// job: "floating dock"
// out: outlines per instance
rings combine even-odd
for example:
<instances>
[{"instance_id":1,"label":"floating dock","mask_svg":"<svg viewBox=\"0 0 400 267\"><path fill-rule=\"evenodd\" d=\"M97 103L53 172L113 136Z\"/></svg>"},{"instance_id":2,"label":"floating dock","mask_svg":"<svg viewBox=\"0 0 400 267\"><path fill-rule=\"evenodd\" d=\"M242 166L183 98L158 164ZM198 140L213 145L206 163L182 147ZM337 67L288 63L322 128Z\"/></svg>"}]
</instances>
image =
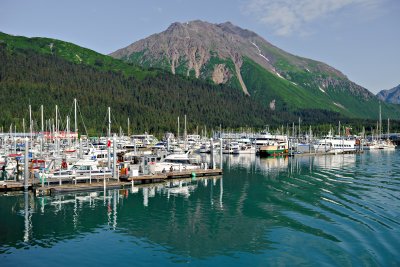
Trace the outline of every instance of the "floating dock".
<instances>
[{"instance_id":1,"label":"floating dock","mask_svg":"<svg viewBox=\"0 0 400 267\"><path fill-rule=\"evenodd\" d=\"M129 177L119 177L119 181L112 178L106 178L101 181L97 179L92 179L91 182L87 181L81 181L77 183L47 183L43 186L38 183L33 188L35 195L46 195L66 192L85 191L94 191L107 189L124 188L138 184L143 184L163 182L169 179L175 179L190 178L222 175L222 169L199 169L197 170L176 172L158 173L154 174ZM22 189L23 191L23 184Z\"/></svg>"},{"instance_id":2,"label":"floating dock","mask_svg":"<svg viewBox=\"0 0 400 267\"><path fill-rule=\"evenodd\" d=\"M196 169L198 170L186 171L176 172L156 173L158 174L145 175L130 177L120 177L121 180L132 181L137 181L143 183L145 183L161 181L168 179L190 178L191 177L200 177L207 176L222 175L223 172L222 169Z\"/></svg>"},{"instance_id":3,"label":"floating dock","mask_svg":"<svg viewBox=\"0 0 400 267\"><path fill-rule=\"evenodd\" d=\"M0 192L19 191L24 191L24 183L19 181L0 181ZM28 184L28 190L31 190L32 188L32 184L30 181Z\"/></svg>"},{"instance_id":4,"label":"floating dock","mask_svg":"<svg viewBox=\"0 0 400 267\"><path fill-rule=\"evenodd\" d=\"M337 152L337 153L326 151L328 152L314 152L296 153L291 153L287 155L293 157L304 156L319 156L332 155L336 155L353 154L361 154L365 152L362 150L356 150L354 151L347 151Z\"/></svg>"},{"instance_id":5,"label":"floating dock","mask_svg":"<svg viewBox=\"0 0 400 267\"><path fill-rule=\"evenodd\" d=\"M38 187L34 188L34 192L36 196L45 195L50 195L60 193L74 192L83 191L97 191L107 189L112 189L123 188L132 184L128 182L109 181L104 186L104 182L85 183L73 184L54 185L42 187Z\"/></svg>"}]
</instances>

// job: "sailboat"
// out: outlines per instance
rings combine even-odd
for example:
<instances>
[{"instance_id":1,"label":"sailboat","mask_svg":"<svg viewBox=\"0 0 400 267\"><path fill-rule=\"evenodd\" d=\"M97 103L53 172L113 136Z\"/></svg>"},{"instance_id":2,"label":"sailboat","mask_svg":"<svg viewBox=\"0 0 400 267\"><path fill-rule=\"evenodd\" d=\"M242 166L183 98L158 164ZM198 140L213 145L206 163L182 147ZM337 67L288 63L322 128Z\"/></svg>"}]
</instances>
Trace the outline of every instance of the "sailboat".
<instances>
[{"instance_id":1,"label":"sailboat","mask_svg":"<svg viewBox=\"0 0 400 267\"><path fill-rule=\"evenodd\" d=\"M386 140L383 140L382 137L382 124L381 109L381 105L379 105L379 129L378 133L379 137L370 147L370 150L393 150L397 147L396 146L389 138L389 133L390 133L389 129L390 127L388 118L388 131Z\"/></svg>"}]
</instances>

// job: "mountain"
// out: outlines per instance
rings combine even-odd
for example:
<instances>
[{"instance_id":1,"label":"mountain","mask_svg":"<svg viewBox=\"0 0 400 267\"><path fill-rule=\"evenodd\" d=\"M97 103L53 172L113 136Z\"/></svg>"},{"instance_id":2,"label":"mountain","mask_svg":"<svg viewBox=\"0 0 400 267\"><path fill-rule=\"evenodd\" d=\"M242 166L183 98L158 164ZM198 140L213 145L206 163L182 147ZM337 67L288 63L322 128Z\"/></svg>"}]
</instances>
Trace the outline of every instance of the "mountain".
<instances>
[{"instance_id":1,"label":"mountain","mask_svg":"<svg viewBox=\"0 0 400 267\"><path fill-rule=\"evenodd\" d=\"M400 104L400 85L388 90L384 90L380 91L377 95L377 97L383 101L388 102L386 103Z\"/></svg>"},{"instance_id":2,"label":"mountain","mask_svg":"<svg viewBox=\"0 0 400 267\"><path fill-rule=\"evenodd\" d=\"M275 126L298 120L298 116L302 116L304 123L311 124L334 123L338 120L347 119L337 113L323 110L304 109L296 113L272 111L267 107L253 100L239 91L225 85L216 85L206 81L174 75L164 70L146 69L70 43L48 38L29 38L0 33L0 100L2 104L0 124L4 129L23 130L23 118L29 122L28 104L32 106L35 131L40 126L40 106L43 104L47 130L55 117L55 105L58 105L59 117L63 120L61 128L65 127L66 115L73 116L72 105L74 97L78 100L80 118L78 127L83 135L87 132L92 135L106 134L107 108L111 106L113 131L118 133L120 126L126 134L127 118L130 118L131 132L142 132L146 131L157 134L162 134L166 131L176 131L177 117L186 114L188 118L188 130L192 132L199 126L210 130L214 127L237 128L244 126L262 128L267 124Z\"/></svg>"},{"instance_id":3,"label":"mountain","mask_svg":"<svg viewBox=\"0 0 400 267\"><path fill-rule=\"evenodd\" d=\"M253 32L236 26L229 22L216 24L197 20L185 23L173 23L163 32L148 37L110 54L112 57L143 66L165 69L172 73L211 81L216 84L224 84L240 90L254 100L268 107L272 110L285 111L295 111L305 109L315 109L336 112L348 117L369 118L378 118L379 100L371 92L349 80L344 74L324 63L290 54L271 44L260 36ZM399 118L399 108L385 104L382 108L384 114L393 117Z\"/></svg>"},{"instance_id":4,"label":"mountain","mask_svg":"<svg viewBox=\"0 0 400 267\"><path fill-rule=\"evenodd\" d=\"M352 125L356 132L364 126L375 125L375 121L351 119L337 112L321 108L305 107L294 110L280 109L271 110L271 106L266 105L228 84L216 84L212 81L177 75L161 69L145 68L132 63L128 63L64 41L47 38L29 38L0 33L0 101L2 105L0 120L0 126L4 130L23 131L23 120L29 121L28 105L32 106L32 116L34 131L40 130L40 105L44 106L45 129L49 130L55 119L55 106L58 105L58 116L61 120L61 129L65 129L67 115L73 117L73 98L78 100L78 126L80 134L103 135L107 133L107 108L111 106L113 132L127 131L127 118L130 118L130 132L141 133L145 131L160 135L167 131L176 132L178 116L188 115L188 132L194 132L197 127L210 129L222 126L227 129L246 127L264 128L266 124L277 128L297 121L300 116L304 125L314 125L313 130L326 132L330 125L339 121ZM389 110L397 105L383 104L383 110ZM391 126L398 127L394 121Z\"/></svg>"}]
</instances>

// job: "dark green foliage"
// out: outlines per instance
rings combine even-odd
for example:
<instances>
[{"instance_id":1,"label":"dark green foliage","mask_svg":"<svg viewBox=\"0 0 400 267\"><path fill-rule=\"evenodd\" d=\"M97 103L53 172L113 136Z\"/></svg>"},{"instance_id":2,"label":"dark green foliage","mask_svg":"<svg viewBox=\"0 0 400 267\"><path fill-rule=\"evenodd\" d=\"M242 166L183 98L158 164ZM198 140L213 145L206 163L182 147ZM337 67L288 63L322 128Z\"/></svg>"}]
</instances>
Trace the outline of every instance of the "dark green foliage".
<instances>
[{"instance_id":1,"label":"dark green foliage","mask_svg":"<svg viewBox=\"0 0 400 267\"><path fill-rule=\"evenodd\" d=\"M142 79L148 76L153 76L157 73L150 71L144 69L138 65L129 64L111 57L105 56L92 50L80 47L74 44L54 39L46 38L30 38L19 36L13 36L0 32L0 44L9 51L22 50L30 50L37 53L55 56L77 64L92 66L99 70L120 72L127 76L133 76L138 79Z\"/></svg>"},{"instance_id":2,"label":"dark green foliage","mask_svg":"<svg viewBox=\"0 0 400 267\"><path fill-rule=\"evenodd\" d=\"M167 71L152 69L144 69L75 45L52 39L15 37L0 33L0 100L2 104L0 115L0 126L7 130L11 123L17 126L17 131L22 131L22 118L29 122L28 105L32 105L35 130L39 130L40 120L40 105L44 106L46 120L55 119L55 104L59 107L63 127L65 127L66 115L73 116L73 99L77 98L80 108L79 132L85 134L83 120L90 135L105 134L107 125L107 106L112 109L113 132L118 132L120 125L126 134L127 117L131 118L131 132L139 133L146 131L160 135L166 131L176 132L178 116L187 115L189 132L194 130L198 125L210 129L219 127L235 129L241 127L263 128L267 124L276 127L297 122L299 117L307 124L316 125L326 123L335 125L339 119L346 123L346 118L336 112L325 110L320 105L303 104L295 110L289 106L293 101L301 101L305 98L299 93L298 98L283 104L279 102L275 111L271 111L266 103L271 100L255 91L263 87L257 84L257 79L268 79L272 81L271 88L277 100L285 98L284 92L298 90L287 81L277 83L274 75L265 75L253 68L252 72L261 76L250 78L251 70L245 69L251 65L248 61L243 64L243 77L252 81L251 97L245 96L240 90L221 85L214 85L209 82L171 74ZM50 41L55 44L51 50L48 45ZM373 126L375 122L365 122ZM254 101L258 97L263 101ZM357 122L347 120L349 124ZM231 70L229 62L225 62ZM279 84L276 89L273 84ZM288 85L287 89L281 84Z\"/></svg>"},{"instance_id":3,"label":"dark green foliage","mask_svg":"<svg viewBox=\"0 0 400 267\"><path fill-rule=\"evenodd\" d=\"M204 79L209 79L210 82L214 82L208 77L212 77L213 72L216 64L224 64L226 69L228 69L232 76L227 82L227 85L233 88L238 88L236 89L242 90L240 83L237 78L236 76L236 72L234 64L231 59L223 59L219 58L215 52L210 52L211 56L208 62L205 63L201 70L201 77Z\"/></svg>"},{"instance_id":4,"label":"dark green foliage","mask_svg":"<svg viewBox=\"0 0 400 267\"><path fill-rule=\"evenodd\" d=\"M265 107L252 101L237 90L221 86L211 85L202 81L173 75L167 72L159 71L157 76L144 78L139 80L134 77L127 77L123 74L107 71L99 71L93 67L69 62L56 56L45 54L39 54L31 50L16 50L10 51L1 46L0 51L0 59L2 63L0 69L0 100L3 105L0 124L7 128L12 122L17 123L17 127L21 130L22 118L28 121L28 105L31 104L34 111L34 118L38 122L40 105L44 105L46 119L55 118L55 105L59 105L61 117L65 120L68 114L72 116L72 107L73 99L77 98L86 124L91 134L106 133L106 122L107 106L112 107L114 131L118 131L120 124L125 129L128 116L135 131L140 132L145 131L160 133L176 129L176 121L178 116L188 115L189 125L193 130L198 125L205 125L209 128L222 124L223 127L239 127L245 125L261 127L271 120L271 115ZM83 132L83 126L81 122L79 127Z\"/></svg>"},{"instance_id":5,"label":"dark green foliage","mask_svg":"<svg viewBox=\"0 0 400 267\"><path fill-rule=\"evenodd\" d=\"M332 111L339 111L336 109L330 109L324 98L318 96L312 95L302 87L296 86L289 82L272 74L253 61L246 58L243 62L241 71L243 79L248 88L250 95L256 100L266 103L270 103L274 99L278 110L284 110L289 109L293 111L295 110L308 108L317 109L329 109Z\"/></svg>"}]
</instances>

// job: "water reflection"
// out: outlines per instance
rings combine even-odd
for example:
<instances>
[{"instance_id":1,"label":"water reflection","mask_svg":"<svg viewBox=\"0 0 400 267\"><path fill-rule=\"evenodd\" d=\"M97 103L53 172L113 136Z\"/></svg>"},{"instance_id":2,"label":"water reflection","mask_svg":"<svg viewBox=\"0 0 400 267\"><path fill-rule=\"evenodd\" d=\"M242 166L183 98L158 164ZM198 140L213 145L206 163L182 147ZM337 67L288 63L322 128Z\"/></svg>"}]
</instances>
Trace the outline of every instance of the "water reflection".
<instances>
[{"instance_id":1,"label":"water reflection","mask_svg":"<svg viewBox=\"0 0 400 267\"><path fill-rule=\"evenodd\" d=\"M335 155L315 157L275 158L261 158L250 155L223 156L224 176L201 179L186 179L157 184L131 186L127 189L57 195L52 197L34 197L29 194L1 197L0 223L1 244L0 253L6 253L12 248L51 247L60 242L105 229L146 243L159 245L169 254L201 259L222 255L233 255L237 253L261 254L304 245L304 238L312 242L314 251L334 257L333 252L342 255L332 261L339 265L347 262L362 263L356 259L364 256L365 262L376 263L375 255L385 252L391 257L400 241L393 233L399 229L398 217L400 180L399 157L391 161L386 154L376 157L372 154L361 155ZM359 244L356 248L347 246L350 242ZM302 257L301 253L293 251L292 256ZM215 157L216 163L221 158Z\"/></svg>"}]
</instances>

